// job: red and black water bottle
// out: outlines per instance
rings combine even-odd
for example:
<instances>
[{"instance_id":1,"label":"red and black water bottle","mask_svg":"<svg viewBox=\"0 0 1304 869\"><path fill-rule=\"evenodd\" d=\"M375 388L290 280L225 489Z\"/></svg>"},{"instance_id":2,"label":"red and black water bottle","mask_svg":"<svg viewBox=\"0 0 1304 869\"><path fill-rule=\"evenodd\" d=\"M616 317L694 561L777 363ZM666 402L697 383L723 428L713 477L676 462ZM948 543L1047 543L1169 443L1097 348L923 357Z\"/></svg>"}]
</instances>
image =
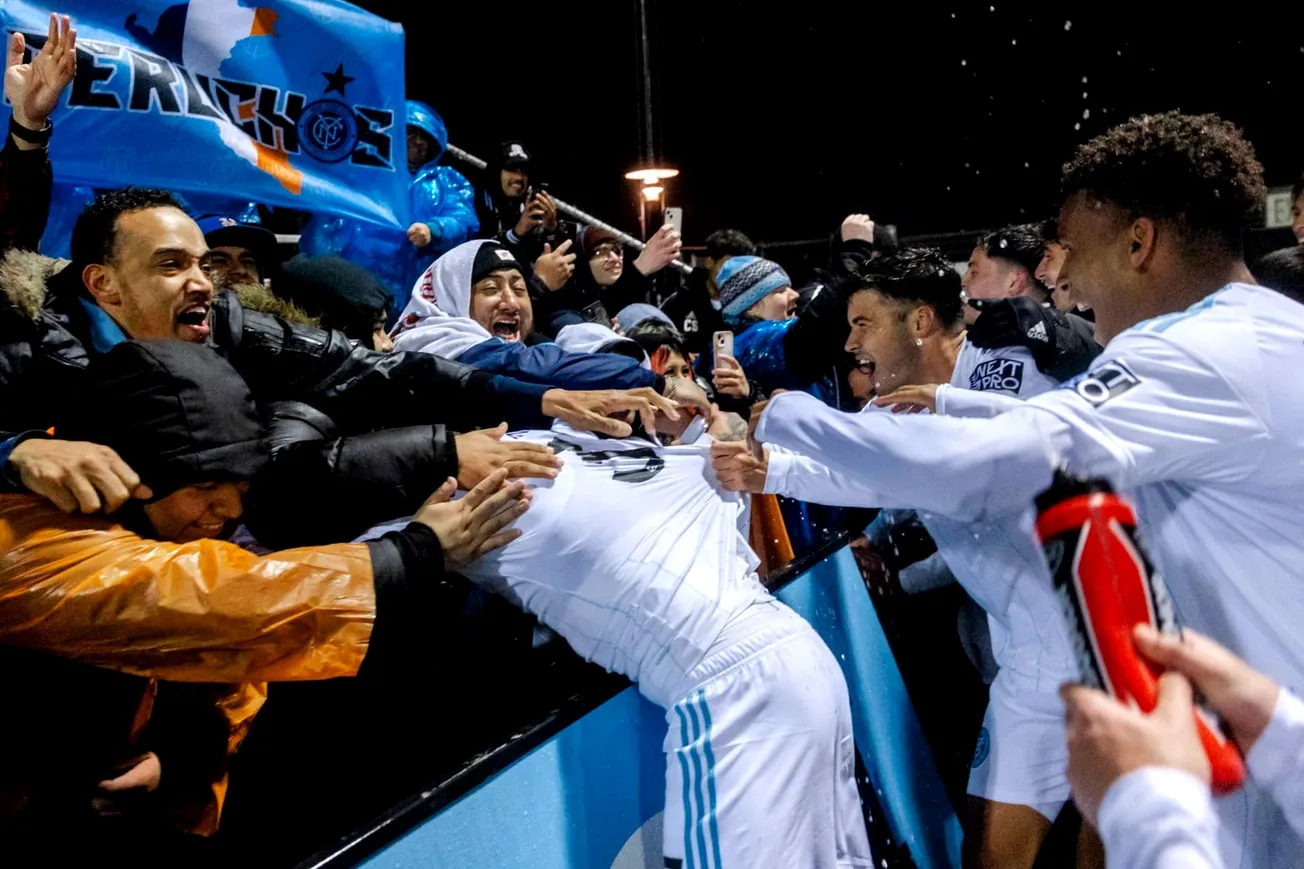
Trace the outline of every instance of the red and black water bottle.
<instances>
[{"instance_id":1,"label":"red and black water bottle","mask_svg":"<svg viewBox=\"0 0 1304 869\"><path fill-rule=\"evenodd\" d=\"M1156 707L1159 669L1138 652L1132 638L1136 625L1144 623L1172 636L1181 633L1164 581L1154 570L1137 535L1134 508L1102 480L1081 481L1059 473L1051 487L1037 499L1038 514L1037 529L1055 586L1074 636L1085 682L1147 713ZM1212 788L1219 795L1240 789L1246 776L1244 763L1235 745L1225 737L1210 710L1198 707L1195 724L1212 768Z\"/></svg>"}]
</instances>

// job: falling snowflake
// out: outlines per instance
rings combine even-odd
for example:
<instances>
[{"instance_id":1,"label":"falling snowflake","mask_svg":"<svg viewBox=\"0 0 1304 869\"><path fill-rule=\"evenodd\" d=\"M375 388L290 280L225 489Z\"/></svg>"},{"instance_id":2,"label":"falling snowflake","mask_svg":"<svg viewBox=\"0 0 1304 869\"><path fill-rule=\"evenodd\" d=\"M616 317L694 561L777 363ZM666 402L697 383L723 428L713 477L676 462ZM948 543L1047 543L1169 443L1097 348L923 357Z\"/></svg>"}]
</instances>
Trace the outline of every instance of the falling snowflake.
<instances>
[{"instance_id":1,"label":"falling snowflake","mask_svg":"<svg viewBox=\"0 0 1304 869\"><path fill-rule=\"evenodd\" d=\"M1017 39L1013 39L1011 44L1013 45L1017 45Z\"/></svg>"},{"instance_id":2,"label":"falling snowflake","mask_svg":"<svg viewBox=\"0 0 1304 869\"><path fill-rule=\"evenodd\" d=\"M1025 168L1029 168L1030 164L1030 163L1025 161L1024 166Z\"/></svg>"},{"instance_id":3,"label":"falling snowflake","mask_svg":"<svg viewBox=\"0 0 1304 869\"><path fill-rule=\"evenodd\" d=\"M1006 238L1002 238L999 243L999 247L1003 249L1008 247L1008 242Z\"/></svg>"},{"instance_id":4,"label":"falling snowflake","mask_svg":"<svg viewBox=\"0 0 1304 869\"><path fill-rule=\"evenodd\" d=\"M1084 109L1082 116L1084 120L1089 119L1090 115L1090 110L1088 109Z\"/></svg>"},{"instance_id":5,"label":"falling snowflake","mask_svg":"<svg viewBox=\"0 0 1304 869\"><path fill-rule=\"evenodd\" d=\"M1064 31L1070 31L1072 26L1072 21L1066 20L1064 27Z\"/></svg>"},{"instance_id":6,"label":"falling snowflake","mask_svg":"<svg viewBox=\"0 0 1304 869\"><path fill-rule=\"evenodd\" d=\"M1082 79L1082 80L1083 85L1088 83L1088 79L1085 75Z\"/></svg>"},{"instance_id":7,"label":"falling snowflake","mask_svg":"<svg viewBox=\"0 0 1304 869\"><path fill-rule=\"evenodd\" d=\"M1082 94L1082 98L1085 99L1088 97L1088 92L1084 91Z\"/></svg>"},{"instance_id":8,"label":"falling snowflake","mask_svg":"<svg viewBox=\"0 0 1304 869\"><path fill-rule=\"evenodd\" d=\"M967 60L963 59L962 58L961 62L961 66L967 66Z\"/></svg>"},{"instance_id":9,"label":"falling snowflake","mask_svg":"<svg viewBox=\"0 0 1304 869\"><path fill-rule=\"evenodd\" d=\"M1076 130L1080 130L1081 126L1081 124L1079 123L1075 123L1074 128Z\"/></svg>"}]
</instances>

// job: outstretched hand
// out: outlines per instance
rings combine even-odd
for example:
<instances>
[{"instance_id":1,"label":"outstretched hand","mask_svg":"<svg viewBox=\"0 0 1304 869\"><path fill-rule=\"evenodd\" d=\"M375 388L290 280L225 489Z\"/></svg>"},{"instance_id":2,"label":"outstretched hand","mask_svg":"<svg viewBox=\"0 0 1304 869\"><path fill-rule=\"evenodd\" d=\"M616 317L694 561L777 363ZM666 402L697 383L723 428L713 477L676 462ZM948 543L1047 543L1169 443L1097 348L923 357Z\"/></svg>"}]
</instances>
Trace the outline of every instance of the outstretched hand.
<instances>
[{"instance_id":1,"label":"outstretched hand","mask_svg":"<svg viewBox=\"0 0 1304 869\"><path fill-rule=\"evenodd\" d=\"M658 412L675 421L680 417L675 402L658 394L651 388L645 387L632 390L600 390L576 391L553 389L544 394L542 410L545 415L559 419L580 430L593 431L615 437L627 437L633 432L629 422L614 417L618 415L638 414L644 429L650 436L656 432L655 419Z\"/></svg>"},{"instance_id":2,"label":"outstretched hand","mask_svg":"<svg viewBox=\"0 0 1304 869\"><path fill-rule=\"evenodd\" d=\"M458 461L457 481L460 487L469 491L499 469L506 470L509 478L554 478L562 464L551 449L543 445L503 439L507 431L507 423L502 423L497 428L480 430L457 435L455 439Z\"/></svg>"},{"instance_id":3,"label":"outstretched hand","mask_svg":"<svg viewBox=\"0 0 1304 869\"><path fill-rule=\"evenodd\" d=\"M12 33L8 43L4 88L6 98L12 103L14 119L23 127L34 130L43 129L64 90L74 79L76 72L76 34L69 17L51 14L47 40L42 50L28 63L22 62L26 46L22 33ZM19 140L19 145L27 144Z\"/></svg>"},{"instance_id":4,"label":"outstretched hand","mask_svg":"<svg viewBox=\"0 0 1304 869\"><path fill-rule=\"evenodd\" d=\"M498 470L487 477L459 500L450 500L458 487L455 479L449 478L414 515L413 520L430 528L439 539L448 569L455 570L508 543L520 536L519 530L507 527L528 509L532 497L522 481L507 483L507 470Z\"/></svg>"},{"instance_id":5,"label":"outstretched hand","mask_svg":"<svg viewBox=\"0 0 1304 869\"><path fill-rule=\"evenodd\" d=\"M153 497L152 491L141 482L140 478L115 451L102 445L53 439L29 439L18 444L10 454L9 463L27 490L48 499L65 512L112 513L132 498L147 500Z\"/></svg>"},{"instance_id":6,"label":"outstretched hand","mask_svg":"<svg viewBox=\"0 0 1304 869\"><path fill-rule=\"evenodd\" d=\"M768 471L769 451L763 451L761 457L757 459L746 442L729 442L715 441L710 448L710 455L713 469L720 484L726 491L759 494L763 492Z\"/></svg>"}]
</instances>

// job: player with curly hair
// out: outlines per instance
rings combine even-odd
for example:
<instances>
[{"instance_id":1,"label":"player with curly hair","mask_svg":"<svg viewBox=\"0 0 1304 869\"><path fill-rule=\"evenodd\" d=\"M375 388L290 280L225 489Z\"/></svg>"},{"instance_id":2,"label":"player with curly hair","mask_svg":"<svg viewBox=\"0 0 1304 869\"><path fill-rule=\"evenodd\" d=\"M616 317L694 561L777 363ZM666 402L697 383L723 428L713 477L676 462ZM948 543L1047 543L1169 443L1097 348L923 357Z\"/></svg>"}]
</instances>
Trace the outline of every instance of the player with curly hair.
<instances>
[{"instance_id":1,"label":"player with curly hair","mask_svg":"<svg viewBox=\"0 0 1304 869\"><path fill-rule=\"evenodd\" d=\"M1238 128L1216 116L1172 113L1134 118L1083 145L1065 168L1059 239L1066 251L1062 277L1097 314L1098 337L1108 346L1083 376L1025 402L982 393L950 392L940 415L841 414L800 393L779 394L766 408L755 432L756 440L805 453L875 494L879 504L931 511L973 522L1016 513L1031 521L1030 503L1061 467L1077 477L1106 479L1136 502L1142 535L1183 622L1221 643L1282 686L1304 687L1304 578L1304 386L1295 375L1304 365L1304 306L1255 283L1243 259L1242 233L1256 221L1265 194L1260 163ZM1257 868L1299 866L1304 845L1265 789L1252 780L1242 792L1211 807L1207 783L1160 777L1099 824L1113 863L1138 838L1163 847L1186 836L1217 836L1226 865ZM1137 753L1122 759L1113 773L1120 777L1163 761ZM976 418L951 418L961 407Z\"/></svg>"}]
</instances>

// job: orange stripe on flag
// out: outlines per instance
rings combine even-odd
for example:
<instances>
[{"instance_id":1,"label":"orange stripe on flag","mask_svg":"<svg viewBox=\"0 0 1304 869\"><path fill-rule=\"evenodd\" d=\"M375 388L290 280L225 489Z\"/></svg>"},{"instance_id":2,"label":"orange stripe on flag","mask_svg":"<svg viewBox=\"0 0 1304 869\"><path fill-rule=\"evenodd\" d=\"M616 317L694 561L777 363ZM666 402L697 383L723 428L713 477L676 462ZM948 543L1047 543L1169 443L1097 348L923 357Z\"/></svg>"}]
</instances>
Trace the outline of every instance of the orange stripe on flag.
<instances>
[{"instance_id":1,"label":"orange stripe on flag","mask_svg":"<svg viewBox=\"0 0 1304 869\"><path fill-rule=\"evenodd\" d=\"M260 7L255 9L255 14L251 27L250 36L267 36L276 35L275 24L279 16L274 10Z\"/></svg>"},{"instance_id":2,"label":"orange stripe on flag","mask_svg":"<svg viewBox=\"0 0 1304 869\"><path fill-rule=\"evenodd\" d=\"M303 173L292 166L285 152L270 148L255 141L253 144L257 154L257 168L275 177L285 189L295 195L300 195L302 190Z\"/></svg>"}]
</instances>

